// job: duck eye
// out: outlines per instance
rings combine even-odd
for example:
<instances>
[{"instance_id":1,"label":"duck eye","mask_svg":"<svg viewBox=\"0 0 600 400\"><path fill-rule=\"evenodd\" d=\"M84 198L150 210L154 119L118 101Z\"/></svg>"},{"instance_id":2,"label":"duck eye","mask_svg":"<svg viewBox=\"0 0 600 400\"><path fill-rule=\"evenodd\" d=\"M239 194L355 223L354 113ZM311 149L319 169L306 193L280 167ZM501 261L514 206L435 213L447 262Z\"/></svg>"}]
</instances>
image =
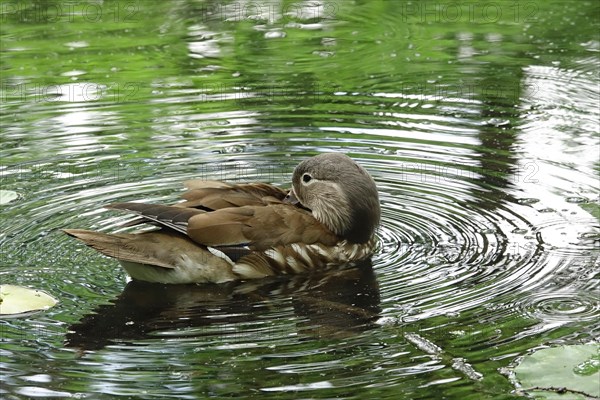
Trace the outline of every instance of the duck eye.
<instances>
[{"instance_id":1,"label":"duck eye","mask_svg":"<svg viewBox=\"0 0 600 400\"><path fill-rule=\"evenodd\" d=\"M312 176L307 173L305 173L302 177L303 182L306 183L310 182L312 180Z\"/></svg>"}]
</instances>

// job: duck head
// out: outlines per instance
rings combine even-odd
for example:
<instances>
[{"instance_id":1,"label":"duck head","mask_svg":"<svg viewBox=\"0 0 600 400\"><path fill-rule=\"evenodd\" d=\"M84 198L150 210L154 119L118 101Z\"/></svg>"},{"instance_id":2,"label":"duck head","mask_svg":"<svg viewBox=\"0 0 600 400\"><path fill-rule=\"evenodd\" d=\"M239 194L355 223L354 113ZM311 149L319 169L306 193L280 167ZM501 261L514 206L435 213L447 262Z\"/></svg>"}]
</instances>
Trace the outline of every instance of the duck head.
<instances>
[{"instance_id":1,"label":"duck head","mask_svg":"<svg viewBox=\"0 0 600 400\"><path fill-rule=\"evenodd\" d=\"M333 232L343 238L355 243L364 243L371 239L380 220L380 207L377 189L374 181L367 171L345 154L337 153L324 153L308 159L299 164L294 171L292 181L292 187L286 201L299 205L310 210L315 218L326 226Z\"/></svg>"}]
</instances>

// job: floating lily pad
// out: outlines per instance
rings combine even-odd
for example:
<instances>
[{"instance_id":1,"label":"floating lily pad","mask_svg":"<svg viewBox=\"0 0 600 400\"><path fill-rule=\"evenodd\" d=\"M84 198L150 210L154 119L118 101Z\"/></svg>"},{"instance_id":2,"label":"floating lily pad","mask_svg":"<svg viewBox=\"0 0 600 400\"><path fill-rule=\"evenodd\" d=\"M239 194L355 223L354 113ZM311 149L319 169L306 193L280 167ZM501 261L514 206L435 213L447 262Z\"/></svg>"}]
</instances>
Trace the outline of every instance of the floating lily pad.
<instances>
[{"instance_id":1,"label":"floating lily pad","mask_svg":"<svg viewBox=\"0 0 600 400\"><path fill-rule=\"evenodd\" d=\"M600 358L599 354L600 346L596 344L574 345L543 349L525 357L521 363L515 369L516 378L522 386L522 390L534 395L536 399L583 399L600 397Z\"/></svg>"},{"instance_id":2,"label":"floating lily pad","mask_svg":"<svg viewBox=\"0 0 600 400\"><path fill-rule=\"evenodd\" d=\"M14 285L0 285L0 315L3 316L20 314L47 309L55 305L58 301L46 293L42 291Z\"/></svg>"},{"instance_id":3,"label":"floating lily pad","mask_svg":"<svg viewBox=\"0 0 600 400\"><path fill-rule=\"evenodd\" d=\"M20 196L17 192L5 190L0 190L0 205L2 205L6 204L15 200Z\"/></svg>"}]
</instances>

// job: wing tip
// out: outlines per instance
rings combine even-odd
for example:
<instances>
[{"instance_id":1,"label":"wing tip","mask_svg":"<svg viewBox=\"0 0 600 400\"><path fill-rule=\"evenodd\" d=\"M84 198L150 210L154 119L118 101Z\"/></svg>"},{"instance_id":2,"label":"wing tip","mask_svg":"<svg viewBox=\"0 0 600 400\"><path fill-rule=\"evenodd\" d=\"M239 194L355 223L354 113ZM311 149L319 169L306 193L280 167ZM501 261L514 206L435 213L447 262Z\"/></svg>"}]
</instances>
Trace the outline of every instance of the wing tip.
<instances>
[{"instance_id":1,"label":"wing tip","mask_svg":"<svg viewBox=\"0 0 600 400\"><path fill-rule=\"evenodd\" d=\"M92 234L93 234L97 233L92 231L81 229L62 229L60 230L69 236L82 240L83 240L83 238Z\"/></svg>"}]
</instances>

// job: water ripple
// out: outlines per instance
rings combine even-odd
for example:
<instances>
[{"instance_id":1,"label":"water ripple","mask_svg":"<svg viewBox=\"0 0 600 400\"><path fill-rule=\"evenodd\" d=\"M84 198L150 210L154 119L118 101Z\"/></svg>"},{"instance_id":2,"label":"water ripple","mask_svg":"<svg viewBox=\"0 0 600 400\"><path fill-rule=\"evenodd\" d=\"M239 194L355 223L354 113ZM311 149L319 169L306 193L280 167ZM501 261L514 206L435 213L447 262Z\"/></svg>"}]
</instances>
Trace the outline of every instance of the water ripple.
<instances>
[{"instance_id":1,"label":"water ripple","mask_svg":"<svg viewBox=\"0 0 600 400\"><path fill-rule=\"evenodd\" d=\"M1 281L40 288L61 300L55 308L27 318L0 322L6 396L86 396L100 394L127 396L234 397L271 396L293 398L301 391L315 398L409 398L456 397L484 388L492 398L511 392L495 372L528 349L552 340L588 340L598 336L599 227L597 217L598 147L597 57L589 57L599 46L577 17L591 8L587 3L571 9L562 2L550 2L541 23L440 23L438 14L419 13L417 3L372 2L338 3L280 3L156 2L131 2L141 20L126 22L126 30L111 24L71 23L73 30L49 30L51 21L33 25L10 11L6 16L8 49L4 84L1 187L21 194L17 200L2 206L0 241ZM177 202L184 180L199 177L236 182L264 181L288 188L293 167L306 157L328 151L346 152L370 170L379 188L382 210L377 254L360 268L305 276L218 285L150 286L128 281L118 264L73 241L59 231L66 227L116 231L130 217L101 207L115 201ZM565 41L539 35L538 28L555 22ZM582 43L554 50L574 37ZM427 22L433 29L416 29Z\"/></svg>"},{"instance_id":2,"label":"water ripple","mask_svg":"<svg viewBox=\"0 0 600 400\"><path fill-rule=\"evenodd\" d=\"M524 298L515 306L522 311L525 315L544 322L551 323L555 322L566 323L576 321L597 321L600 317L600 302L594 292L568 291L563 290L561 291L541 292L532 294Z\"/></svg>"}]
</instances>

